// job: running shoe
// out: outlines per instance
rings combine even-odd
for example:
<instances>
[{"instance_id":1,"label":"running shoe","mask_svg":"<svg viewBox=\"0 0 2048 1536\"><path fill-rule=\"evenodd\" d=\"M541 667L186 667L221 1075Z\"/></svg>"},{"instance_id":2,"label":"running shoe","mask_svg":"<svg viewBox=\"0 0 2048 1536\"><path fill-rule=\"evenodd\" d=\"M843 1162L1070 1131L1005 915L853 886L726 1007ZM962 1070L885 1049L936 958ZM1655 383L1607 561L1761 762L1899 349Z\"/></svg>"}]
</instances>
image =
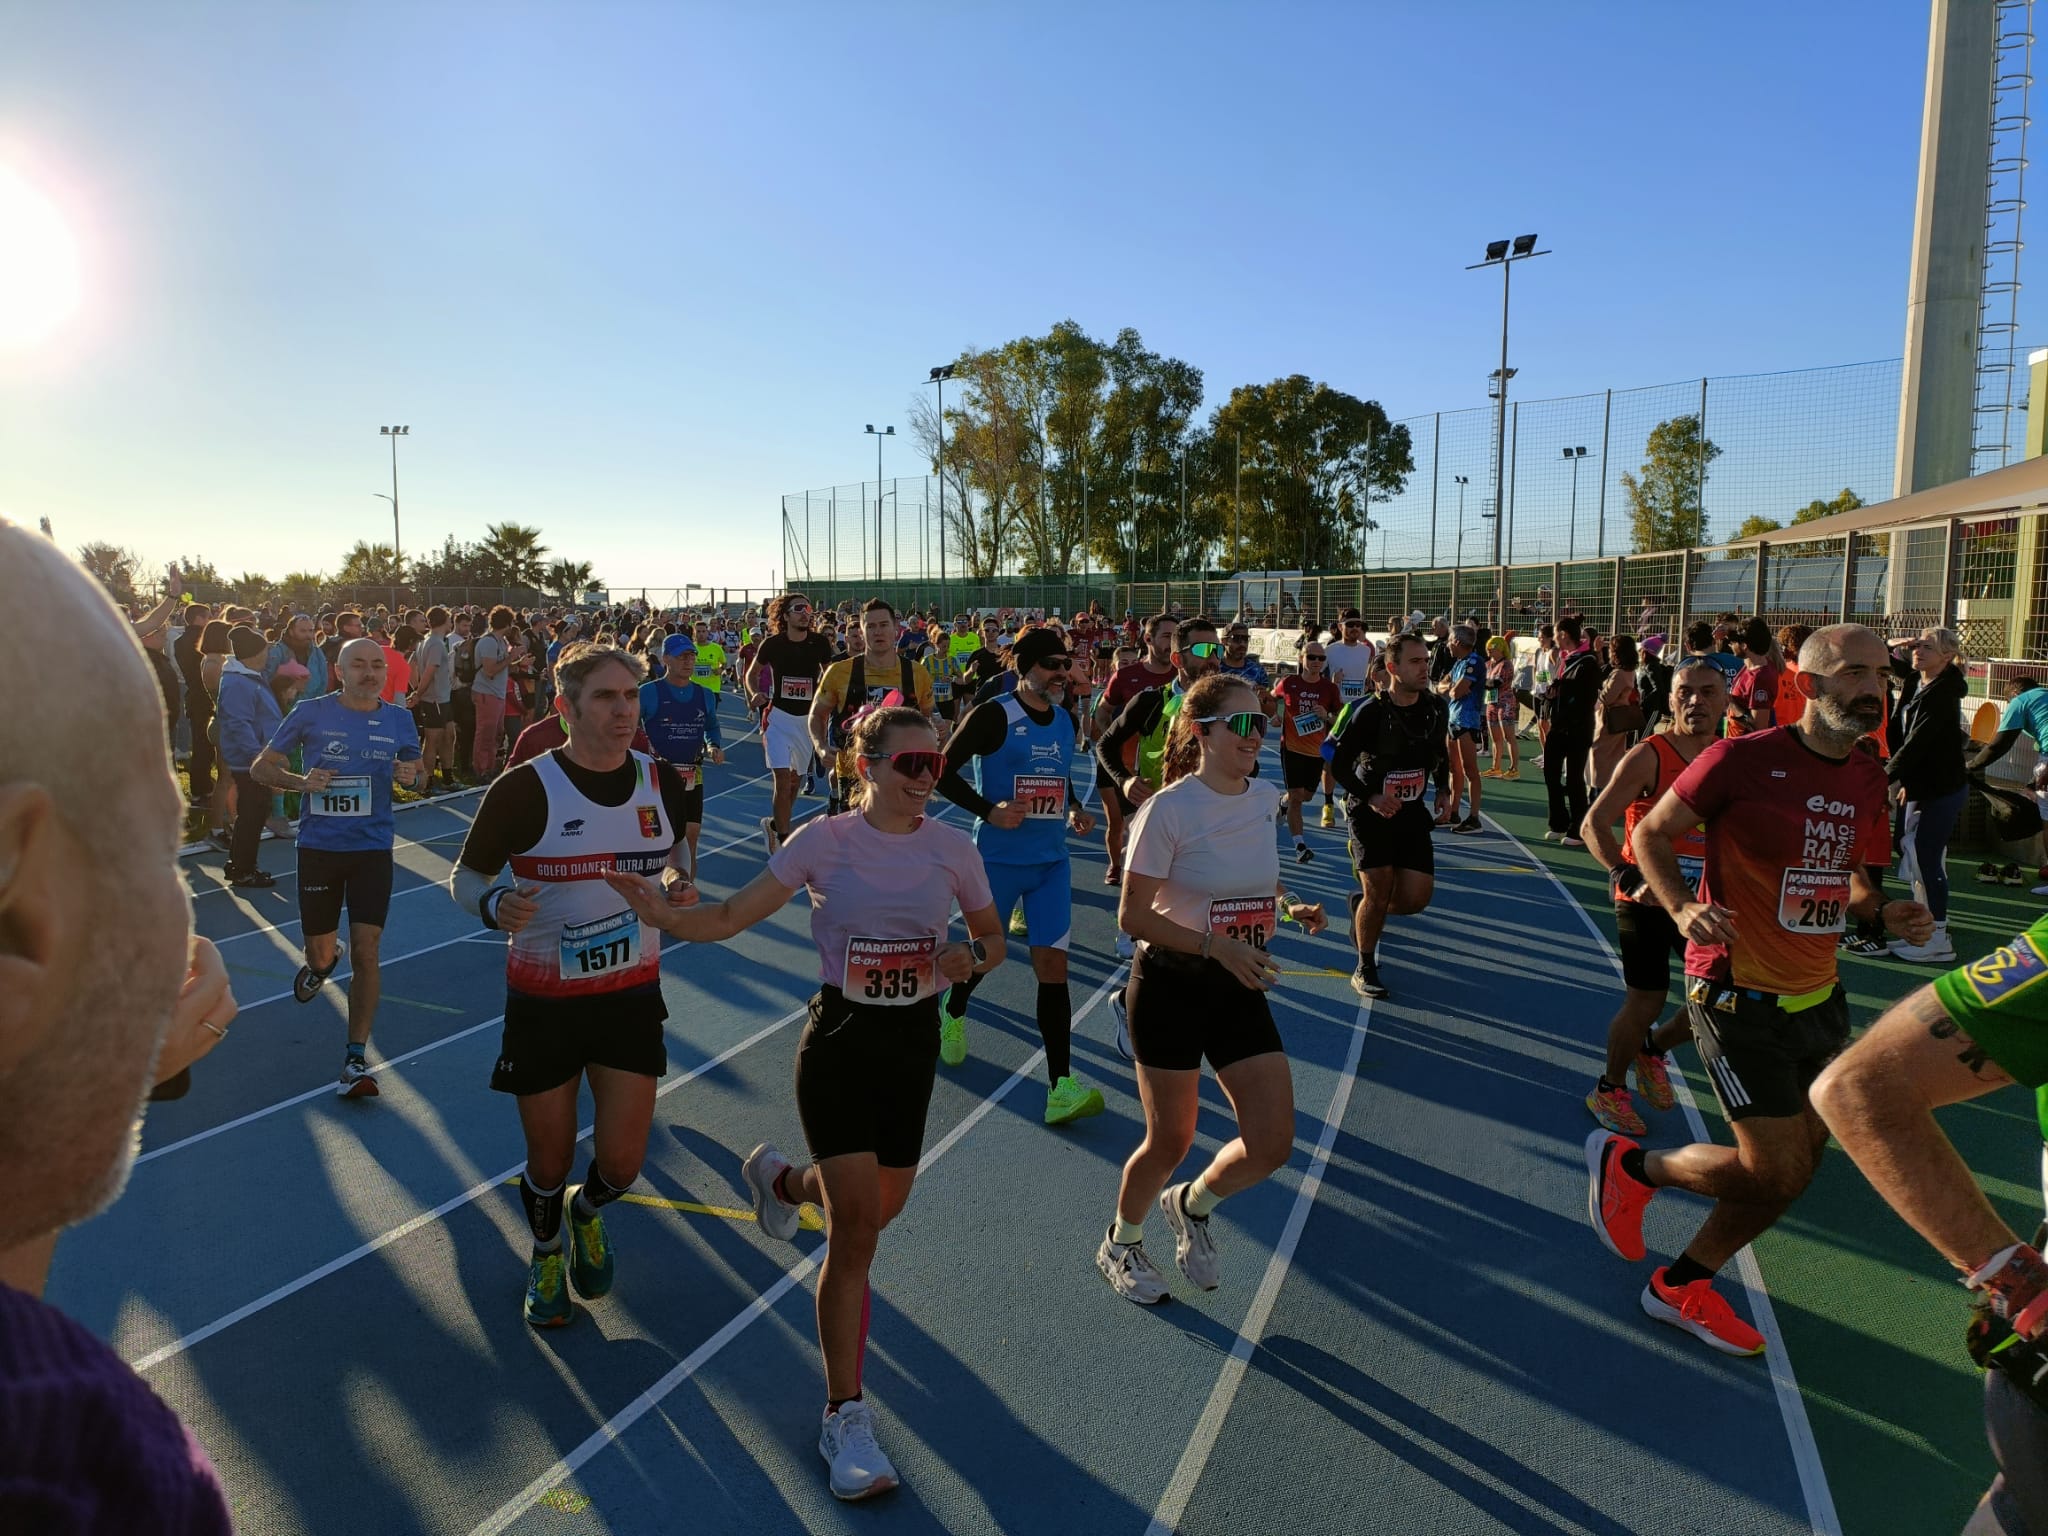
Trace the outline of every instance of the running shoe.
<instances>
[{"instance_id":1,"label":"running shoe","mask_svg":"<svg viewBox=\"0 0 2048 1536\"><path fill-rule=\"evenodd\" d=\"M799 1228L800 1207L781 1198L775 1187L780 1175L791 1166L773 1144L765 1143L756 1146L742 1165L742 1176L749 1189L757 1222L768 1235L781 1241L793 1241Z\"/></svg>"},{"instance_id":2,"label":"running shoe","mask_svg":"<svg viewBox=\"0 0 2048 1536\"><path fill-rule=\"evenodd\" d=\"M1714 1290L1710 1277L1677 1288L1665 1285L1666 1268L1655 1269L1641 1296L1641 1305L1647 1315L1689 1332L1720 1352L1738 1356L1754 1356L1764 1353L1766 1343L1760 1334L1736 1315L1727 1300Z\"/></svg>"},{"instance_id":3,"label":"running shoe","mask_svg":"<svg viewBox=\"0 0 2048 1536\"><path fill-rule=\"evenodd\" d=\"M344 1065L337 1081L337 1096L345 1098L361 1098L378 1096L379 1088L376 1080L363 1057L351 1054L345 1057Z\"/></svg>"},{"instance_id":4,"label":"running shoe","mask_svg":"<svg viewBox=\"0 0 2048 1536\"><path fill-rule=\"evenodd\" d=\"M1938 963L1952 966L1957 961L1957 953L1944 925L1939 927L1925 944L1914 945L1902 939L1894 939L1886 948L1891 957L1918 963Z\"/></svg>"},{"instance_id":5,"label":"running shoe","mask_svg":"<svg viewBox=\"0 0 2048 1536\"><path fill-rule=\"evenodd\" d=\"M317 973L308 965L302 964L294 978L292 991L295 1001L301 1004L309 1003L323 987L327 979L327 973Z\"/></svg>"},{"instance_id":6,"label":"running shoe","mask_svg":"<svg viewBox=\"0 0 2048 1536\"><path fill-rule=\"evenodd\" d=\"M837 1411L827 1411L820 1431L819 1452L830 1468L829 1488L834 1496L845 1501L861 1500L893 1490L900 1482L895 1469L875 1439L871 1411L862 1399L843 1402Z\"/></svg>"},{"instance_id":7,"label":"running shoe","mask_svg":"<svg viewBox=\"0 0 2048 1536\"><path fill-rule=\"evenodd\" d=\"M564 1254L558 1248L549 1252L536 1252L531 1259L528 1284L523 1305L523 1315L530 1326L539 1329L565 1326L573 1320L573 1304L566 1290Z\"/></svg>"},{"instance_id":8,"label":"running shoe","mask_svg":"<svg viewBox=\"0 0 2048 1536\"><path fill-rule=\"evenodd\" d=\"M951 1002L953 990L950 986L942 997L940 1048L940 1059L945 1065L958 1067L965 1061L967 1054L964 1031L966 1002L957 1013L953 1011Z\"/></svg>"},{"instance_id":9,"label":"running shoe","mask_svg":"<svg viewBox=\"0 0 2048 1536\"><path fill-rule=\"evenodd\" d=\"M271 889L277 884L275 877L260 869L230 874L228 883L236 889Z\"/></svg>"},{"instance_id":10,"label":"running shoe","mask_svg":"<svg viewBox=\"0 0 2048 1536\"><path fill-rule=\"evenodd\" d=\"M1164 1275L1150 1259L1140 1242L1123 1245L1114 1243L1111 1232L1107 1232L1098 1249L1096 1261L1099 1270L1117 1294L1139 1305L1151 1306L1170 1300L1170 1294Z\"/></svg>"},{"instance_id":11,"label":"running shoe","mask_svg":"<svg viewBox=\"0 0 2048 1536\"><path fill-rule=\"evenodd\" d=\"M1320 825L1324 828L1334 828L1336 824L1334 809L1330 802L1326 801L1322 807L1320 817Z\"/></svg>"},{"instance_id":12,"label":"running shoe","mask_svg":"<svg viewBox=\"0 0 2048 1536\"><path fill-rule=\"evenodd\" d=\"M1561 836L1559 840L1562 847L1576 849L1582 849L1585 845L1584 841L1572 835L1567 834Z\"/></svg>"},{"instance_id":13,"label":"running shoe","mask_svg":"<svg viewBox=\"0 0 2048 1536\"><path fill-rule=\"evenodd\" d=\"M768 853L771 857L779 850L780 840L775 828L772 816L759 818L758 825L763 836Z\"/></svg>"},{"instance_id":14,"label":"running shoe","mask_svg":"<svg viewBox=\"0 0 2048 1536\"><path fill-rule=\"evenodd\" d=\"M2007 886L2017 887L2025 884L2025 880L2016 864L2007 864L2000 872L2000 882Z\"/></svg>"},{"instance_id":15,"label":"running shoe","mask_svg":"<svg viewBox=\"0 0 2048 1536\"><path fill-rule=\"evenodd\" d=\"M1019 908L1012 912L1008 924L1008 933L1013 936L1020 937L1028 937L1028 927L1024 912Z\"/></svg>"},{"instance_id":16,"label":"running shoe","mask_svg":"<svg viewBox=\"0 0 2048 1536\"><path fill-rule=\"evenodd\" d=\"M1516 764L1500 776L1504 779L1510 781L1518 781L1521 776L1520 764Z\"/></svg>"},{"instance_id":17,"label":"running shoe","mask_svg":"<svg viewBox=\"0 0 2048 1536\"><path fill-rule=\"evenodd\" d=\"M1351 978L1352 989L1360 995L1369 998L1384 998L1389 996L1389 990L1381 980L1376 959L1361 958Z\"/></svg>"},{"instance_id":18,"label":"running shoe","mask_svg":"<svg viewBox=\"0 0 2048 1536\"><path fill-rule=\"evenodd\" d=\"M2000 875L1998 866L1988 861L1980 863L1977 869L1975 878L1979 883L1992 884L1999 883Z\"/></svg>"},{"instance_id":19,"label":"running shoe","mask_svg":"<svg viewBox=\"0 0 2048 1536\"><path fill-rule=\"evenodd\" d=\"M2030 888L2030 894L2037 896L2048 896L2048 883Z\"/></svg>"},{"instance_id":20,"label":"running shoe","mask_svg":"<svg viewBox=\"0 0 2048 1536\"><path fill-rule=\"evenodd\" d=\"M227 829L209 829L205 841L215 849L223 853L231 851L231 839ZM1995 870L1992 878L1995 884Z\"/></svg>"},{"instance_id":21,"label":"running shoe","mask_svg":"<svg viewBox=\"0 0 2048 1536\"><path fill-rule=\"evenodd\" d=\"M1499 778L1504 776L1499 769L1491 767L1481 771L1479 776L1483 778Z\"/></svg>"},{"instance_id":22,"label":"running shoe","mask_svg":"<svg viewBox=\"0 0 2048 1536\"><path fill-rule=\"evenodd\" d=\"M1635 1088L1642 1092L1652 1107L1661 1112L1672 1110L1676 1102L1666 1061L1663 1057L1644 1052L1638 1055L1632 1067Z\"/></svg>"},{"instance_id":23,"label":"running shoe","mask_svg":"<svg viewBox=\"0 0 2048 1536\"><path fill-rule=\"evenodd\" d=\"M1311 847L1304 841L1298 841L1295 847L1295 855L1297 864L1305 864L1313 861L1315 856Z\"/></svg>"},{"instance_id":24,"label":"running shoe","mask_svg":"<svg viewBox=\"0 0 2048 1536\"><path fill-rule=\"evenodd\" d=\"M1641 1230L1643 1213L1655 1192L1653 1187L1629 1177L1620 1164L1621 1155L1639 1145L1631 1139L1602 1130L1591 1133L1584 1146L1589 1175L1588 1214L1604 1245L1617 1256L1631 1262L1641 1261L1647 1253Z\"/></svg>"},{"instance_id":25,"label":"running shoe","mask_svg":"<svg viewBox=\"0 0 2048 1536\"><path fill-rule=\"evenodd\" d=\"M1043 1116L1045 1125L1057 1125L1101 1113L1105 1105L1099 1090L1081 1085L1073 1075L1061 1077L1049 1090Z\"/></svg>"},{"instance_id":26,"label":"running shoe","mask_svg":"<svg viewBox=\"0 0 2048 1536\"><path fill-rule=\"evenodd\" d=\"M1103 881L1105 885L1114 887L1120 885L1122 877L1122 870L1116 867L1112 867L1105 870Z\"/></svg>"},{"instance_id":27,"label":"running shoe","mask_svg":"<svg viewBox=\"0 0 2048 1536\"><path fill-rule=\"evenodd\" d=\"M1182 1200L1189 1184L1170 1185L1160 1196L1159 1206L1175 1236L1176 1260L1185 1277L1203 1291L1214 1291L1220 1283L1220 1266L1217 1246L1211 1233L1209 1219L1192 1217L1183 1207Z\"/></svg>"},{"instance_id":28,"label":"running shoe","mask_svg":"<svg viewBox=\"0 0 2048 1536\"><path fill-rule=\"evenodd\" d=\"M1135 954L1135 940L1131 935L1120 930L1116 935L1115 946L1116 955L1121 959L1132 959Z\"/></svg>"},{"instance_id":29,"label":"running shoe","mask_svg":"<svg viewBox=\"0 0 2048 1536\"><path fill-rule=\"evenodd\" d=\"M1452 829L1455 834L1474 834L1483 832L1484 828L1478 813L1474 812L1470 814L1462 821L1456 824Z\"/></svg>"},{"instance_id":30,"label":"running shoe","mask_svg":"<svg viewBox=\"0 0 2048 1536\"><path fill-rule=\"evenodd\" d=\"M1123 988L1119 987L1111 992L1109 1001L1115 1024L1113 1040L1115 1049L1126 1061L1135 1063L1134 1049L1129 1032L1127 1011Z\"/></svg>"},{"instance_id":31,"label":"running shoe","mask_svg":"<svg viewBox=\"0 0 2048 1536\"><path fill-rule=\"evenodd\" d=\"M1629 1136L1641 1136L1647 1133L1646 1125L1634 1107L1628 1090L1625 1086L1603 1091L1596 1082L1595 1089L1586 1096L1584 1103L1597 1122L1608 1131Z\"/></svg>"},{"instance_id":32,"label":"running shoe","mask_svg":"<svg viewBox=\"0 0 2048 1536\"><path fill-rule=\"evenodd\" d=\"M804 778L801 788L801 794L805 797L816 797L817 793L814 774L807 774Z\"/></svg>"},{"instance_id":33,"label":"running shoe","mask_svg":"<svg viewBox=\"0 0 2048 1536\"><path fill-rule=\"evenodd\" d=\"M1873 957L1889 954L1888 946L1883 941L1873 938L1861 936L1848 936L1842 941L1840 948L1847 953L1860 956Z\"/></svg>"},{"instance_id":34,"label":"running shoe","mask_svg":"<svg viewBox=\"0 0 2048 1536\"><path fill-rule=\"evenodd\" d=\"M577 1191L570 1191L566 1212L569 1231L569 1277L576 1293L587 1301L602 1298L612 1289L615 1272L615 1255L611 1248L601 1212L596 1212L586 1221L577 1216L574 1204Z\"/></svg>"}]
</instances>

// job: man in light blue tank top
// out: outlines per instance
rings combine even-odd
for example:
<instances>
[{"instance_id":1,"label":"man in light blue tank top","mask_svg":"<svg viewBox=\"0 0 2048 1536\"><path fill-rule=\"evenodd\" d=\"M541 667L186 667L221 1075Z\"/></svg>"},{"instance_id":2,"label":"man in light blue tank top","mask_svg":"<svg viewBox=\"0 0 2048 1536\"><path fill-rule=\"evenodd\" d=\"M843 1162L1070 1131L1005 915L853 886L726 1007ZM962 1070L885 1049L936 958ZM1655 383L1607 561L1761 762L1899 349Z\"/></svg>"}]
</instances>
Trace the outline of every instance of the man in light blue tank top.
<instances>
[{"instance_id":1,"label":"man in light blue tank top","mask_svg":"<svg viewBox=\"0 0 2048 1536\"><path fill-rule=\"evenodd\" d=\"M975 706L946 744L947 769L938 790L980 818L974 831L998 912L1012 913L1021 901L1037 990L1036 1018L1045 1047L1050 1086L1043 1118L1051 1126L1101 1112L1101 1092L1081 1084L1073 1074L1071 1058L1072 1007L1068 987L1068 952L1071 924L1071 873L1066 838L1069 830L1087 837L1095 819L1075 803L1070 780L1077 730L1064 704L1070 661L1063 638L1048 628L1022 634L1014 645L1015 690ZM965 1060L964 1015L978 976L950 988L941 1009L941 1061L957 1067ZM969 785L962 770L973 760L977 784Z\"/></svg>"}]
</instances>

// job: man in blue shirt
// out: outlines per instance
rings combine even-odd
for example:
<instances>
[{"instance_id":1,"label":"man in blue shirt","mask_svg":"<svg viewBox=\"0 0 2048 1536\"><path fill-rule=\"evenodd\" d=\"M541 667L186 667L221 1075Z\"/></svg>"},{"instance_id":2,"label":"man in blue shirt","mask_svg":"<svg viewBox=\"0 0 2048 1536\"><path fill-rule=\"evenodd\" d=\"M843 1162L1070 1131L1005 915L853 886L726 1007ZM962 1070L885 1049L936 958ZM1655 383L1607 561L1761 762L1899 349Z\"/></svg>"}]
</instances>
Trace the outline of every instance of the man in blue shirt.
<instances>
[{"instance_id":1,"label":"man in blue shirt","mask_svg":"<svg viewBox=\"0 0 2048 1536\"><path fill-rule=\"evenodd\" d=\"M1451 783L1449 796L1454 809L1462 792L1469 791L1468 815L1451 828L1455 833L1474 834L1484 830L1480 819L1481 785L1478 769L1478 746L1485 733L1485 700L1484 663L1477 650L1477 634L1475 628L1461 623L1452 633L1449 649L1453 660L1449 672L1439 687L1449 702Z\"/></svg>"},{"instance_id":2,"label":"man in blue shirt","mask_svg":"<svg viewBox=\"0 0 2048 1536\"><path fill-rule=\"evenodd\" d=\"M640 685L640 712L642 725L657 756L672 765L681 777L687 795L683 809L683 830L688 852L687 875L694 882L704 800L701 764L706 755L715 766L724 762L717 710L717 695L693 678L698 646L690 633L669 635L661 647L666 675Z\"/></svg>"},{"instance_id":3,"label":"man in blue shirt","mask_svg":"<svg viewBox=\"0 0 2048 1536\"><path fill-rule=\"evenodd\" d=\"M379 949L391 898L394 869L393 782L412 786L418 775L422 747L411 711L382 700L388 665L382 646L368 637L348 641L336 656L340 691L302 701L280 725L253 765L250 776L267 787L298 792L303 797L298 836L298 887L305 960L294 981L294 998L309 1003L331 976L340 958L338 931L343 907L348 910L353 961L349 982L348 1043L336 1093L349 1098L376 1096L378 1088L365 1057L380 992ZM310 767L302 774L290 769L291 755L301 749Z\"/></svg>"}]
</instances>

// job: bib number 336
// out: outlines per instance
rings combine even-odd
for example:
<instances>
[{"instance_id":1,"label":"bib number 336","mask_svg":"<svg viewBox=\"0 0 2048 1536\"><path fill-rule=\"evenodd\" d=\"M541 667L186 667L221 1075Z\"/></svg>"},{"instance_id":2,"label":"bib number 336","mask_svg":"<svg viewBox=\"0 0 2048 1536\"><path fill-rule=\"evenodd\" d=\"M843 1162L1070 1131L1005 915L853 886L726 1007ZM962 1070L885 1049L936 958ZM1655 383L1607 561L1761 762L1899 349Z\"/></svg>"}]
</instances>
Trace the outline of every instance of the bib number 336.
<instances>
[{"instance_id":1,"label":"bib number 336","mask_svg":"<svg viewBox=\"0 0 2048 1536\"><path fill-rule=\"evenodd\" d=\"M1212 898L1209 909L1209 927L1215 936L1241 942L1264 951L1273 932L1276 912L1276 899L1269 895L1264 897Z\"/></svg>"},{"instance_id":2,"label":"bib number 336","mask_svg":"<svg viewBox=\"0 0 2048 1536\"><path fill-rule=\"evenodd\" d=\"M934 989L936 938L928 935L909 939L891 939L863 936L849 938L842 991L847 998L873 1006L909 1006L931 995Z\"/></svg>"}]
</instances>

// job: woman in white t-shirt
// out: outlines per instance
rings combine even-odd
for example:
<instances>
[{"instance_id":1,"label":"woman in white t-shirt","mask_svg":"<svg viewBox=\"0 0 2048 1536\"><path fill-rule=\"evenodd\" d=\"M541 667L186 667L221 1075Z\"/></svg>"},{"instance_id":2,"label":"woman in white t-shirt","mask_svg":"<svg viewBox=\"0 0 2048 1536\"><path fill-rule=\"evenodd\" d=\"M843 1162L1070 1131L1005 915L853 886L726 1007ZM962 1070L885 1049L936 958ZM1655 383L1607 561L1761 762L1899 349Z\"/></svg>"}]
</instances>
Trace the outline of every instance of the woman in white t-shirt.
<instances>
[{"instance_id":1,"label":"woman in white t-shirt","mask_svg":"<svg viewBox=\"0 0 2048 1536\"><path fill-rule=\"evenodd\" d=\"M859 1500L897 1486L896 1471L876 1443L861 1384L869 1315L868 1275L880 1231L904 1209L920 1158L939 1049L939 1001L947 984L1000 965L1005 944L980 855L968 834L924 815L944 765L932 724L915 710L901 707L869 710L853 724L853 750L859 778L851 814L812 820L794 833L753 881L724 903L698 903L693 886L676 903L644 877L606 875L644 921L686 941L719 943L770 917L801 890L808 890L821 983L798 1049L795 1098L812 1161L799 1170L766 1142L753 1150L741 1170L764 1232L794 1241L802 1203L824 1207L829 1245L819 1279L817 1313L828 1400L820 1441L836 1497ZM969 942L946 942L954 906L964 915Z\"/></svg>"},{"instance_id":2,"label":"woman in white t-shirt","mask_svg":"<svg viewBox=\"0 0 2048 1536\"><path fill-rule=\"evenodd\" d=\"M1189 689L1168 735L1160 789L1144 803L1132 825L1118 924L1139 942L1124 1010L1146 1116L1146 1135L1123 1169L1115 1217L1097 1252L1098 1267L1118 1294L1146 1306L1167 1299L1166 1279L1142 1249L1143 1222L1156 1199L1176 1237L1176 1258L1188 1280L1206 1291L1218 1285L1218 1257L1207 1219L1222 1198L1255 1184L1286 1163L1294 1141L1294 1108L1289 1065L1265 995L1279 972L1267 949L1280 909L1314 935L1326 925L1321 905L1292 902L1279 879L1278 853L1272 829L1280 791L1270 779L1251 778L1268 721L1250 684L1229 675L1211 675ZM1233 1105L1240 1131L1190 1183L1166 1184L1194 1143L1201 1065L1206 1056Z\"/></svg>"}]
</instances>

